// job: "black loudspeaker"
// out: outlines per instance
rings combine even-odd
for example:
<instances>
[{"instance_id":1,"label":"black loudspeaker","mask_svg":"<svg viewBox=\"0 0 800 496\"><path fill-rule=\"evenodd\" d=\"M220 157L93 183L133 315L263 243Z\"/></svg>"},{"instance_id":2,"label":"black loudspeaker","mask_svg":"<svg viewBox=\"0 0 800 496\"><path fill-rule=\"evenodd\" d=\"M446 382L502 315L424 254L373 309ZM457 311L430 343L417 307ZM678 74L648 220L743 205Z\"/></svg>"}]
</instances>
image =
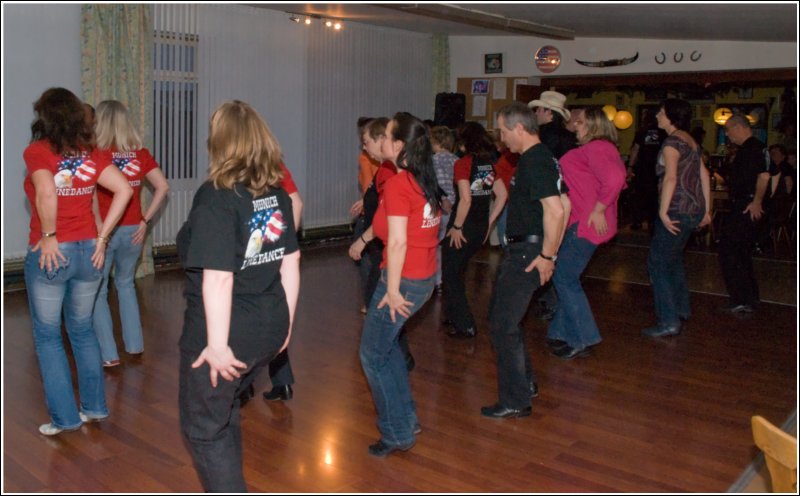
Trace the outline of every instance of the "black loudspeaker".
<instances>
[{"instance_id":1,"label":"black loudspeaker","mask_svg":"<svg viewBox=\"0 0 800 496\"><path fill-rule=\"evenodd\" d=\"M435 110L434 121L435 125L442 125L454 129L464 123L465 119L466 98L464 94L456 93L437 93L435 101Z\"/></svg>"}]
</instances>

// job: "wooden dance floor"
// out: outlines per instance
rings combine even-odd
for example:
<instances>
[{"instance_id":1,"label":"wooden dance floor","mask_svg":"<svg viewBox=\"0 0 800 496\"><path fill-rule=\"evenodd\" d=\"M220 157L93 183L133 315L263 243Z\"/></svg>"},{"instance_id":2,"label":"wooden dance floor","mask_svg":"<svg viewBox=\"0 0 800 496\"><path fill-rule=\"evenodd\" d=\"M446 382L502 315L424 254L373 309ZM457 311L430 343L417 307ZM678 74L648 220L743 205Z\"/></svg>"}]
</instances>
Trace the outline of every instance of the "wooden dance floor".
<instances>
[{"instance_id":1,"label":"wooden dance floor","mask_svg":"<svg viewBox=\"0 0 800 496\"><path fill-rule=\"evenodd\" d=\"M301 295L290 353L296 378L294 400L267 404L259 394L270 386L266 373L256 381L257 397L242 409L245 477L252 492L725 492L758 453L751 440L750 417L758 413L780 426L797 405L797 314L795 306L765 304L747 320L725 315L716 310L728 299L706 294L692 294L694 313L685 332L674 338L658 340L641 337L639 330L655 322L650 286L591 278L583 282L605 340L587 357L565 362L548 354L544 345L546 324L531 313L524 322L541 392L529 418L500 421L480 417L480 407L496 401L495 357L487 333L486 313L500 251L486 247L469 267L467 288L479 325L478 338L461 342L447 337L441 325L441 299L435 295L409 324L410 340L417 364L411 376L422 431L413 450L379 459L367 455L367 445L379 439L374 408L357 354L362 323L357 272L342 245L303 249ZM168 270L138 282L147 350L139 360L121 352L122 365L105 372L110 419L53 437L39 435L37 425L48 422L24 290L5 294L3 344L3 486L8 492L194 492L202 490L181 435L178 420L178 342L183 318L182 271ZM608 263L630 263L624 258Z\"/></svg>"}]
</instances>

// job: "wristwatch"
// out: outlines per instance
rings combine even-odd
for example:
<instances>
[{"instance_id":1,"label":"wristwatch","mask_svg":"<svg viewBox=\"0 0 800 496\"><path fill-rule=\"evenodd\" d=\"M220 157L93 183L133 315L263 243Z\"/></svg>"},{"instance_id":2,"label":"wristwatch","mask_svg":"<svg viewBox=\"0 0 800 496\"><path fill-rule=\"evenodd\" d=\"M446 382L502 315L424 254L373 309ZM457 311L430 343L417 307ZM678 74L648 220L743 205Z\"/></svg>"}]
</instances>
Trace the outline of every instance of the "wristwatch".
<instances>
[{"instance_id":1,"label":"wristwatch","mask_svg":"<svg viewBox=\"0 0 800 496\"><path fill-rule=\"evenodd\" d=\"M557 255L549 256L545 255L542 253L540 253L540 256L543 258L552 262L556 262L557 258L558 258Z\"/></svg>"}]
</instances>

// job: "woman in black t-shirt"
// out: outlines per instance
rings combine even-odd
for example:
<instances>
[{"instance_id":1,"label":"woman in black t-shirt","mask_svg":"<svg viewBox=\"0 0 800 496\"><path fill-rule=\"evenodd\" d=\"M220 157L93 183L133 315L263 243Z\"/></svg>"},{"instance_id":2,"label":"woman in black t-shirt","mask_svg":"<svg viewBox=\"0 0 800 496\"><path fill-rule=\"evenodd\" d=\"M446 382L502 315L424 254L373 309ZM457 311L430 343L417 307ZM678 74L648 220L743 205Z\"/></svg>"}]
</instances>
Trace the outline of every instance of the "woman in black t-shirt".
<instances>
[{"instance_id":1,"label":"woman in black t-shirt","mask_svg":"<svg viewBox=\"0 0 800 496\"><path fill-rule=\"evenodd\" d=\"M187 303L181 340L179 408L182 431L187 439L201 480L207 492L247 492L243 475L238 395L252 383L258 373L281 351L287 348L299 290L299 254L290 197L278 186L282 178L280 146L266 124L251 106L239 101L231 101L220 106L211 118L208 146L210 160L209 179L197 190L188 219L178 234L177 243L181 262L186 271L185 295Z\"/></svg>"},{"instance_id":2,"label":"woman in black t-shirt","mask_svg":"<svg viewBox=\"0 0 800 496\"><path fill-rule=\"evenodd\" d=\"M507 191L502 181L495 181L494 163L496 159L496 149L490 137L483 127L476 122L467 122L458 134L466 154L454 164L454 178L456 195L445 238L442 242L442 282L444 289L444 303L445 323L452 326L448 333L451 337L470 338L476 336L476 325L466 297L464 281L464 272L469 261L487 239L490 227L500 214L507 198ZM490 205L493 191L497 197L490 215Z\"/></svg>"}]
</instances>

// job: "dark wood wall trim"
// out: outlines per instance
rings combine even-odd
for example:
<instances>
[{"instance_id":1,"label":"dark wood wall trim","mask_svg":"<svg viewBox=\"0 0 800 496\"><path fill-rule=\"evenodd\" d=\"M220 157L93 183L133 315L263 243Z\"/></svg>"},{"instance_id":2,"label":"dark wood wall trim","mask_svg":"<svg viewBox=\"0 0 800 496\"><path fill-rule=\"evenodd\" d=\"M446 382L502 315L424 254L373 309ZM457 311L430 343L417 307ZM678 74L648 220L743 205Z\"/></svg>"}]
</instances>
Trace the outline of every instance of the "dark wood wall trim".
<instances>
[{"instance_id":1,"label":"dark wood wall trim","mask_svg":"<svg viewBox=\"0 0 800 496\"><path fill-rule=\"evenodd\" d=\"M548 87L555 87L560 90L565 90L582 88L603 89L615 89L619 87L657 88L691 84L707 88L718 85L773 86L780 86L787 83L797 84L797 69L793 68L740 71L720 71L698 72L631 74L600 76L541 77L541 86Z\"/></svg>"}]
</instances>

